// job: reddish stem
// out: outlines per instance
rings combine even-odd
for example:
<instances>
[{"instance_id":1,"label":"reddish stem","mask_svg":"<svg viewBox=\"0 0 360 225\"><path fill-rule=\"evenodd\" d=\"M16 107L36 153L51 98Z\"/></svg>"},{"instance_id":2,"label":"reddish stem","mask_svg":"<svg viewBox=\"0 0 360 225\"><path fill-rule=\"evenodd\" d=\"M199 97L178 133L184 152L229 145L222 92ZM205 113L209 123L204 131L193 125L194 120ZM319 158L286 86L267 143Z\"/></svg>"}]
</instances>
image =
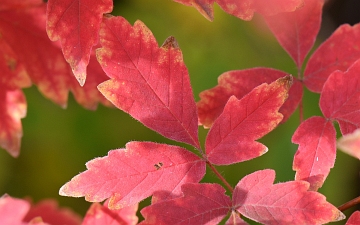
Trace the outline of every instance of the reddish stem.
<instances>
[{"instance_id":1,"label":"reddish stem","mask_svg":"<svg viewBox=\"0 0 360 225\"><path fill-rule=\"evenodd\" d=\"M354 199L353 199L338 207L339 210L343 212L344 211L358 204L360 204L360 196L358 197L357 197Z\"/></svg>"},{"instance_id":2,"label":"reddish stem","mask_svg":"<svg viewBox=\"0 0 360 225\"><path fill-rule=\"evenodd\" d=\"M232 187L226 180L217 170L209 161L206 161L207 164L216 175L225 185L232 194L234 190Z\"/></svg>"}]
</instances>

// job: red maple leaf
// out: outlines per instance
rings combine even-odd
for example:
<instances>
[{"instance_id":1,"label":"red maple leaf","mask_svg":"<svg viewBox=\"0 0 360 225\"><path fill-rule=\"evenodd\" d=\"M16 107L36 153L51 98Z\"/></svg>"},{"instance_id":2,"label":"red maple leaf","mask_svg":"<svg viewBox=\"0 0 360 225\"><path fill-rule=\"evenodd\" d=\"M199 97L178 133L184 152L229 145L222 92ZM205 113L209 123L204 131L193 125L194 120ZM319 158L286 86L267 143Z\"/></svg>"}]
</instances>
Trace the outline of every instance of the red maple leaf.
<instances>
[{"instance_id":1,"label":"red maple leaf","mask_svg":"<svg viewBox=\"0 0 360 225\"><path fill-rule=\"evenodd\" d=\"M239 99L243 97L247 94L254 88L264 83L270 83L278 79L287 75L285 72L269 68L253 68L251 69L239 70L226 72L219 76L218 81L218 85L208 90L202 91L199 95L201 99L197 104L199 119L199 123L207 127L211 127L216 118L221 114L227 101L228 101L229 97L233 95ZM302 98L302 85L299 81L295 80L289 91L289 97L280 109L280 113L284 115L283 122L294 112Z\"/></svg>"},{"instance_id":2,"label":"red maple leaf","mask_svg":"<svg viewBox=\"0 0 360 225\"><path fill-rule=\"evenodd\" d=\"M258 222L266 224L290 224L294 225L311 224L321 224L344 219L345 217L337 208L326 201L324 196L317 192L309 191L309 183L302 181L291 181L274 185L275 175L275 171L267 169L267 170L258 171L248 175L241 180L236 186L233 196L233 207L243 215Z\"/></svg>"},{"instance_id":3,"label":"red maple leaf","mask_svg":"<svg viewBox=\"0 0 360 225\"><path fill-rule=\"evenodd\" d=\"M330 169L334 165L336 154L336 133L332 121L336 121L340 124L340 129L343 135L353 132L360 127L360 106L357 101L360 97L360 78L358 75L360 72L360 59L350 66L346 72L336 71L331 74L323 86L320 98L320 107L325 118L318 117L314 117L304 121L296 131L292 140L295 143L300 144L298 151L294 158L293 169L297 171L296 175L296 179L306 180L311 183L311 189L316 190L321 187L328 174Z\"/></svg>"},{"instance_id":4,"label":"red maple leaf","mask_svg":"<svg viewBox=\"0 0 360 225\"><path fill-rule=\"evenodd\" d=\"M60 194L64 196L80 197L85 196L86 201L96 202L100 202L110 197L109 206L112 209L133 205L159 191L169 192L165 195L161 195L163 200L177 196L182 193L180 189L182 184L192 182L196 183L200 181L205 173L205 162L192 153L180 147L149 142L131 142L127 144L125 149L111 150L107 156L89 161L86 165L88 170L76 176L60 189Z\"/></svg>"},{"instance_id":5,"label":"red maple leaf","mask_svg":"<svg viewBox=\"0 0 360 225\"><path fill-rule=\"evenodd\" d=\"M183 197L177 198L148 206L141 210L141 214L145 217L145 221L141 222L140 225L149 225L153 224L160 225L165 225L172 224L176 225L185 224L218 224L226 215L231 207L231 202L229 197L225 195L225 189L221 186L217 184L184 184L182 187Z\"/></svg>"},{"instance_id":6,"label":"red maple leaf","mask_svg":"<svg viewBox=\"0 0 360 225\"><path fill-rule=\"evenodd\" d=\"M252 159L261 155L267 152L267 147L262 144L255 141L271 131L276 127L283 117L278 111L286 99L292 82L292 76L279 79L270 84L263 84L255 88L248 94L238 101L233 95L227 103L222 114L220 115L211 128L206 139L206 152L208 160L213 164L220 165L226 165Z\"/></svg>"},{"instance_id":7,"label":"red maple leaf","mask_svg":"<svg viewBox=\"0 0 360 225\"><path fill-rule=\"evenodd\" d=\"M276 14L280 12L291 12L303 6L303 0L269 0L265 2L261 0L244 0L240 1L236 0L173 0L175 1L188 6L192 6L196 8L205 18L212 21L214 17L213 14L213 4L216 2L224 11L241 19L246 20L251 20L255 12L257 12L263 15L272 15Z\"/></svg>"},{"instance_id":8,"label":"red maple leaf","mask_svg":"<svg viewBox=\"0 0 360 225\"><path fill-rule=\"evenodd\" d=\"M46 4L38 0L30 0L24 1L17 0L13 1L6 1L0 5L0 69L2 73L0 80L0 104L2 116L0 122L2 124L0 134L0 145L8 151L14 156L19 155L20 140L22 135L20 119L26 116L26 106L25 99L19 88L29 87L32 83L36 84L41 93L61 106L66 107L69 89L73 92L76 100L85 107L91 109L95 109L98 103L101 102L106 105L111 105L101 94L96 88L98 84L104 81L107 77L98 64L96 60L92 60L90 66L92 70L90 73L89 83L83 88L79 87L62 55L61 51L56 44L51 42L48 38L45 31L45 10Z\"/></svg>"},{"instance_id":9,"label":"red maple leaf","mask_svg":"<svg viewBox=\"0 0 360 225\"><path fill-rule=\"evenodd\" d=\"M352 26L346 24L337 28L335 32L325 41L319 46L317 50L313 53L308 62L304 74L304 83L308 89L314 92L320 93L325 82L328 78L331 73L336 70L346 71L349 67L353 63L360 58L360 24Z\"/></svg>"},{"instance_id":10,"label":"red maple leaf","mask_svg":"<svg viewBox=\"0 0 360 225\"><path fill-rule=\"evenodd\" d=\"M88 65L93 46L95 46L98 42L98 36L103 14L112 12L113 0L104 0L100 1L94 0L90 1L80 0L49 0L47 6L47 20L46 27L49 38L53 41L60 40L65 59L70 65L74 74L82 87L84 85L86 77L86 69Z\"/></svg>"},{"instance_id":11,"label":"red maple leaf","mask_svg":"<svg viewBox=\"0 0 360 225\"><path fill-rule=\"evenodd\" d=\"M111 79L99 85L98 90L117 107L128 113L148 127L158 132L168 138L178 141L184 142L199 148L198 133L198 125L195 101L194 100L187 69L183 61L181 51L173 37L168 38L163 45L159 48L155 39L151 32L142 22L138 21L132 27L123 17L112 17L108 18L104 18L100 33L100 40L102 48L97 51L98 60L106 73Z\"/></svg>"},{"instance_id":12,"label":"red maple leaf","mask_svg":"<svg viewBox=\"0 0 360 225\"><path fill-rule=\"evenodd\" d=\"M293 12L287 12L281 13L271 16L266 16L264 17L269 27L281 45L288 53L292 58L296 64L297 68L301 68L304 60L309 51L314 44L318 33L320 28L321 19L322 13L323 0L304 0L304 7L301 8Z\"/></svg>"},{"instance_id":13,"label":"red maple leaf","mask_svg":"<svg viewBox=\"0 0 360 225\"><path fill-rule=\"evenodd\" d=\"M329 222L341 220L345 217L338 209L326 201L324 196L317 192L308 191L309 183L302 181L292 181L273 185L276 173L272 170L258 171L246 176L237 184L232 197L232 201L224 194L225 190L217 184L184 184L182 188L184 196L182 197L157 203L144 208L141 212L145 219L140 225L147 225L156 224L160 225L171 224L217 224L231 211L231 215L226 224L246 224L239 216L240 214L258 222L266 224L290 224L294 225L311 224L323 224Z\"/></svg>"},{"instance_id":14,"label":"red maple leaf","mask_svg":"<svg viewBox=\"0 0 360 225\"><path fill-rule=\"evenodd\" d=\"M299 144L299 147L294 157L293 168L296 172L295 180L307 180L311 185L310 190L316 190L321 187L329 173L331 168L334 166L336 155L336 132L332 123L324 118L320 117L313 117L301 123L295 132L292 138L293 143Z\"/></svg>"},{"instance_id":15,"label":"red maple leaf","mask_svg":"<svg viewBox=\"0 0 360 225\"><path fill-rule=\"evenodd\" d=\"M339 123L341 131L343 135L352 132L358 128L360 128L360 107L359 103L360 93L360 59L351 65L346 72L336 71L331 74L324 85L323 89L321 93L320 102L320 107L325 117L330 120L335 120Z\"/></svg>"}]
</instances>

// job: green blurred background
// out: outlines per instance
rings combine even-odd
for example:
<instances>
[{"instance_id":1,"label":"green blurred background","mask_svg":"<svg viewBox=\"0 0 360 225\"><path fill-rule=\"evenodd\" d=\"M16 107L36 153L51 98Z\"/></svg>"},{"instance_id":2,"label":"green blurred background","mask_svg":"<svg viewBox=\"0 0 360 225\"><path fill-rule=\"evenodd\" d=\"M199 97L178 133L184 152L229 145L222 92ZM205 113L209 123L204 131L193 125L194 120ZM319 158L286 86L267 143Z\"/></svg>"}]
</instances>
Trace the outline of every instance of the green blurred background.
<instances>
[{"instance_id":1,"label":"green blurred background","mask_svg":"<svg viewBox=\"0 0 360 225\"><path fill-rule=\"evenodd\" d=\"M20 157L15 159L4 151L0 151L0 195L7 193L15 198L29 196L36 202L45 198L56 198L60 205L70 207L83 216L90 204L82 198L62 197L58 195L59 188L77 174L85 170L85 163L93 158L105 156L109 150L123 147L128 142L133 140L158 142L176 144L153 132L118 109L99 106L96 111L88 111L79 106L70 94L68 108L64 110L43 97L34 86L24 90L28 101L28 115L22 121L24 133ZM185 62L188 68L196 102L200 92L216 85L218 76L227 71L261 66L274 68L296 74L296 66L257 16L250 22L242 21L223 12L219 7L215 6L215 21L209 22L193 8L187 7L168 0L116 0L113 15L122 15L132 24L138 19L142 21L150 28L160 45L170 35L175 36L183 52ZM263 156L247 162L225 167L219 167L219 170L233 186L245 175L258 170L269 168L276 170L276 182L283 182L293 180L292 162L297 146L291 143L291 137L299 123L299 114L297 111L286 123L281 125L260 141L269 147L269 152ZM359 161L338 151L336 163L320 192L326 196L328 201L337 206L359 195ZM319 96L306 91L304 99L304 117L308 118L313 115L321 115L318 105ZM219 182L209 170L203 182ZM200 127L200 140L204 143L206 131ZM327 36L329 31L323 31L323 37ZM355 209L346 211L347 216ZM324 24L325 29L332 26Z\"/></svg>"}]
</instances>

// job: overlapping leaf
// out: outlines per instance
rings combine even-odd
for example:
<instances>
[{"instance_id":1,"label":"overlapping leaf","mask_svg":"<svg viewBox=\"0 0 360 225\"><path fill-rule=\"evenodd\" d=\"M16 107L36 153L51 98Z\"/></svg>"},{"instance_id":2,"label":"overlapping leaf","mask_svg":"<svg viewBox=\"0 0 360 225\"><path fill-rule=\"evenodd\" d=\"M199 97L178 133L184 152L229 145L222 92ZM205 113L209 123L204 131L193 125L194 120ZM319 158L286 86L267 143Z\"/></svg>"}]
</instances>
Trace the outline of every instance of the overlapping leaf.
<instances>
[{"instance_id":1,"label":"overlapping leaf","mask_svg":"<svg viewBox=\"0 0 360 225\"><path fill-rule=\"evenodd\" d=\"M323 88L320 99L320 107L325 117L332 120L336 120L340 124L340 129L343 135L350 133L360 127L360 106L359 102L360 96L360 59L359 61L354 62L346 72L336 71L330 75Z\"/></svg>"},{"instance_id":2,"label":"overlapping leaf","mask_svg":"<svg viewBox=\"0 0 360 225\"><path fill-rule=\"evenodd\" d=\"M331 73L336 70L346 71L350 65L360 58L360 23L352 26L346 24L341 26L324 42L321 45L314 53L309 60L306 67L304 74L304 83L311 91L320 93L325 82Z\"/></svg>"},{"instance_id":3,"label":"overlapping leaf","mask_svg":"<svg viewBox=\"0 0 360 225\"><path fill-rule=\"evenodd\" d=\"M102 93L108 99L117 107L128 113L146 126L158 132L168 138L178 141L184 142L199 148L197 118L196 107L191 88L188 73L182 58L182 53L173 37L168 38L160 49L150 30L140 21L135 22L133 28L123 17L111 17L109 18L104 18L100 33L101 49L97 51L98 60L106 73L112 79L99 85L99 89Z\"/></svg>"},{"instance_id":4,"label":"overlapping leaf","mask_svg":"<svg viewBox=\"0 0 360 225\"><path fill-rule=\"evenodd\" d=\"M303 0L269 0L265 2L261 0L244 0L240 1L236 0L173 0L175 1L188 6L192 6L196 8L205 18L212 21L214 17L213 12L213 4L216 2L224 11L241 19L246 20L251 20L255 12L259 13L263 15L274 15L280 12L291 12L303 6Z\"/></svg>"},{"instance_id":5,"label":"overlapping leaf","mask_svg":"<svg viewBox=\"0 0 360 225\"><path fill-rule=\"evenodd\" d=\"M263 170L252 173L243 178L236 186L233 196L233 205L241 214L251 219L264 224L290 224L294 225L311 224L321 224L344 219L345 217L337 208L326 201L324 196L317 192L308 191L309 183L302 181L292 181L284 183L274 184L275 174L274 170Z\"/></svg>"},{"instance_id":6,"label":"overlapping leaf","mask_svg":"<svg viewBox=\"0 0 360 225\"><path fill-rule=\"evenodd\" d=\"M306 180L311 183L311 189L316 190L321 186L328 175L330 169L334 165L336 154L336 133L331 121L336 121L340 124L340 129L343 135L351 133L360 127L360 106L357 101L360 97L360 79L358 75L360 71L360 61L355 61L346 72L336 71L331 74L323 86L320 99L320 107L325 118L315 117L304 122L296 131L292 139L294 143L300 144L299 148L294 158L293 169L297 171L296 175L296 179Z\"/></svg>"},{"instance_id":7,"label":"overlapping leaf","mask_svg":"<svg viewBox=\"0 0 360 225\"><path fill-rule=\"evenodd\" d=\"M7 55L0 57L0 61L4 57L7 67L19 78L10 80L8 85L15 82L22 87L29 86L29 79L25 77L25 73L29 76L32 82L36 84L39 90L48 98L60 105L66 107L69 89L76 89L73 80L75 80L68 65L65 61L60 49L52 42L48 38L45 29L45 21L46 17L45 12L46 3L34 6L33 1L28 0L29 6L0 11L0 27L1 37L0 44L7 47L2 49ZM81 95L98 95L96 88L97 84L92 83L90 88L74 91L78 100L82 98ZM90 99L82 100L86 108ZM95 98L90 101L95 102L91 105L96 105L96 102L100 98ZM13 6L17 6L19 1L15 1ZM104 76L100 82L106 78L103 74L99 76ZM23 71L22 66L27 71ZM95 94L89 92L94 92Z\"/></svg>"},{"instance_id":8,"label":"overlapping leaf","mask_svg":"<svg viewBox=\"0 0 360 225\"><path fill-rule=\"evenodd\" d=\"M331 168L334 166L336 155L336 132L332 123L324 118L320 117L312 117L301 124L297 129L292 138L293 143L299 144L299 147L294 157L293 168L296 172L295 180L307 180L310 184L310 190L316 190L321 187L329 173Z\"/></svg>"},{"instance_id":9,"label":"overlapping leaf","mask_svg":"<svg viewBox=\"0 0 360 225\"><path fill-rule=\"evenodd\" d=\"M111 210L107 207L108 201L106 201L103 206L99 203L93 203L87 212L83 221L82 225L136 225L138 221L138 217L136 215L137 210L139 205L135 205L116 210Z\"/></svg>"},{"instance_id":10,"label":"overlapping leaf","mask_svg":"<svg viewBox=\"0 0 360 225\"><path fill-rule=\"evenodd\" d=\"M292 58L296 64L299 69L301 69L304 60L309 51L314 44L318 33L320 28L321 19L322 13L323 0L304 0L304 7L293 12L286 12L277 14L273 16L266 16L264 17L269 27L281 45L288 53Z\"/></svg>"},{"instance_id":11,"label":"overlapping leaf","mask_svg":"<svg viewBox=\"0 0 360 225\"><path fill-rule=\"evenodd\" d=\"M100 202L110 197L109 207L113 209L133 205L151 195L157 191L164 191L168 192L167 199L177 196L182 193L180 188L182 184L194 182L199 182L205 173L205 162L192 153L180 147L148 142L131 142L126 145L126 149L121 149L110 151L108 155L102 158L98 158L91 161L86 164L88 170L76 176L60 189L60 195L76 197L80 197L85 196L86 201L96 202ZM164 201L167 198L163 197Z\"/></svg>"},{"instance_id":12,"label":"overlapping leaf","mask_svg":"<svg viewBox=\"0 0 360 225\"><path fill-rule=\"evenodd\" d=\"M158 225L179 224L218 224L227 214L231 206L231 202L229 197L225 195L225 189L217 184L184 184L182 187L183 197L178 198L151 205L141 210L141 213L146 220L139 224L144 225L149 225L154 224Z\"/></svg>"},{"instance_id":13,"label":"overlapping leaf","mask_svg":"<svg viewBox=\"0 0 360 225\"><path fill-rule=\"evenodd\" d=\"M353 133L350 133L345 135L338 140L337 145L339 149L348 154L356 158L360 159L360 129L356 129Z\"/></svg>"},{"instance_id":14,"label":"overlapping leaf","mask_svg":"<svg viewBox=\"0 0 360 225\"><path fill-rule=\"evenodd\" d=\"M100 1L94 0L49 0L47 6L47 22L46 26L48 35L52 41L60 40L64 56L67 62L70 64L74 74L82 87L84 85L86 77L86 69L89 62L92 48L98 43L98 36L103 14L112 12L113 0L104 0Z\"/></svg>"},{"instance_id":15,"label":"overlapping leaf","mask_svg":"<svg viewBox=\"0 0 360 225\"><path fill-rule=\"evenodd\" d=\"M212 164L221 165L226 165L252 159L261 155L267 152L267 147L262 144L255 141L271 131L276 127L283 117L278 111L288 96L288 91L292 83L292 76L287 76L277 80L270 84L263 84L255 88L248 94L239 100L234 96L230 98L222 113L211 128L206 139L206 152L208 159Z\"/></svg>"},{"instance_id":16,"label":"overlapping leaf","mask_svg":"<svg viewBox=\"0 0 360 225\"><path fill-rule=\"evenodd\" d=\"M218 81L218 85L213 88L204 91L200 93L200 100L197 104L199 119L199 123L207 127L211 127L216 118L221 114L230 96L234 95L236 98L240 99L247 94L254 88L263 83L270 83L278 79L287 75L285 72L269 68L255 68L251 69L230 71L219 76ZM302 98L302 85L299 81L295 80L289 91L289 97L280 109L280 113L284 115L283 122L294 112Z\"/></svg>"}]
</instances>

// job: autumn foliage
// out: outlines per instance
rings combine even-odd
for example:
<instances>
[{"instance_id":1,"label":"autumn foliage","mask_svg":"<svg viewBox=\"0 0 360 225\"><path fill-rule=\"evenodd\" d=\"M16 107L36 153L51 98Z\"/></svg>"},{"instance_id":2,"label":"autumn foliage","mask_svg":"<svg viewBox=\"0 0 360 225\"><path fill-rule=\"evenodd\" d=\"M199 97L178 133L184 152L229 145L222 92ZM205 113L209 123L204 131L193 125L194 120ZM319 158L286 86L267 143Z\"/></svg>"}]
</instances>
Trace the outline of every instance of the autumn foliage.
<instances>
[{"instance_id":1,"label":"autumn foliage","mask_svg":"<svg viewBox=\"0 0 360 225\"><path fill-rule=\"evenodd\" d=\"M214 20L213 4L217 3L224 11L243 20L251 20L255 12L260 14L284 50L290 55L299 73L290 75L285 71L262 67L229 71L220 75L216 86L200 93L200 101L195 102L188 71L176 37L170 36L160 45L143 22L137 21L132 25L123 17L110 15L114 6L112 0L50 0L46 3L40 0L5 0L0 3L0 146L15 158L19 155L22 132L21 119L25 117L27 105L22 89L34 84L44 96L62 107L66 107L69 92L72 92L77 102L87 109L95 109L99 103L120 109L150 129L171 140L184 143L186 147L147 141L129 141L125 147L109 151L107 156L98 157L86 163L87 170L75 176L60 188L59 195L82 198L93 203L83 219L68 209L60 208L54 200L47 200L34 204L29 200L14 198L5 194L0 199L0 219L2 224L17 225L24 224L81 224L85 225L108 224L216 224L221 223L239 225L251 220L264 224L323 224L344 219L343 208L334 206L319 192L335 163L337 147L360 160L360 25L342 25L305 60L314 44L320 28L324 0L268 0L265 5L262 0L173 0L179 3L194 7L207 19ZM294 180L275 184L275 170L261 169L241 178L233 188L216 168L253 159L273 150L258 141L288 119L296 109L300 109L301 122L292 137L292 142L299 145L293 161L293 169L296 173ZM321 95L319 105L323 115L302 119L302 101L304 88ZM219 179L219 183L205 183L201 181L206 173L214 173ZM360 224L360 215L356 210L345 224ZM205 141L199 140L199 125L209 129ZM151 196L151 204L138 210L138 203ZM342 138L337 141L335 123L339 125ZM139 221L137 211L145 218Z\"/></svg>"}]
</instances>

